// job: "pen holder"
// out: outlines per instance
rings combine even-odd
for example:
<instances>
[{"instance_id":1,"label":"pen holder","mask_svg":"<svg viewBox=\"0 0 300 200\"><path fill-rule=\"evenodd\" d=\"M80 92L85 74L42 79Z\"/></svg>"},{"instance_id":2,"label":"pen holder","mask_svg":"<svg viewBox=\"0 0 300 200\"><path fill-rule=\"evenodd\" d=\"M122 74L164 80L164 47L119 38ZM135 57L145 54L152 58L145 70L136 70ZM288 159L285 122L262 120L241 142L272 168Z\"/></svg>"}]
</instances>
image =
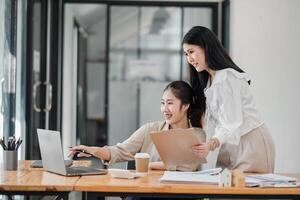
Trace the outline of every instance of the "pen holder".
<instances>
[{"instance_id":1,"label":"pen holder","mask_svg":"<svg viewBox=\"0 0 300 200\"><path fill-rule=\"evenodd\" d=\"M18 164L17 165L18 161L18 152L15 150L4 150L3 153L3 166L4 170L17 170Z\"/></svg>"}]
</instances>

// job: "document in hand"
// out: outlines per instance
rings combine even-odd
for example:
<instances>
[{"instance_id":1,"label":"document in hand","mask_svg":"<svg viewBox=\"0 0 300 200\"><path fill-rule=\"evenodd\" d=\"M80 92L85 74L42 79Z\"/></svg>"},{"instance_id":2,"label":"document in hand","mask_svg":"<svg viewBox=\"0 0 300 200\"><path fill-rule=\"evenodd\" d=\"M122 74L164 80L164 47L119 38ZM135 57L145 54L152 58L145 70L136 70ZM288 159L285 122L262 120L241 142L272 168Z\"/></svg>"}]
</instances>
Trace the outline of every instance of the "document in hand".
<instances>
[{"instance_id":1,"label":"document in hand","mask_svg":"<svg viewBox=\"0 0 300 200\"><path fill-rule=\"evenodd\" d=\"M160 180L161 182L180 183L191 183L206 184L210 184L217 185L219 180L219 176L217 173L217 175L209 173L201 173L201 171L197 172L187 172L169 171L165 171L163 176L162 176Z\"/></svg>"},{"instance_id":2,"label":"document in hand","mask_svg":"<svg viewBox=\"0 0 300 200\"><path fill-rule=\"evenodd\" d=\"M206 135L202 129L189 128L191 129L173 129L165 131L153 132L150 133L151 138L162 160L167 167L170 166L170 167L185 164L196 164L206 163L206 158L200 158L192 152L192 146L206 141Z\"/></svg>"}]
</instances>

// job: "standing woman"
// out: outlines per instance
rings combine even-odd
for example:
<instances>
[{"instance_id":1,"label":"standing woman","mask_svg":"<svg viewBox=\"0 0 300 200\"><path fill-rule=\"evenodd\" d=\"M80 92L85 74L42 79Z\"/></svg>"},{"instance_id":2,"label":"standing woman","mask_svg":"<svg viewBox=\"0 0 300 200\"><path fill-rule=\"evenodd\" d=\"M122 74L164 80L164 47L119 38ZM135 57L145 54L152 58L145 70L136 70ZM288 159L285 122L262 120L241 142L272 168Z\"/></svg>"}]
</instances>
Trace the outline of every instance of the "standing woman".
<instances>
[{"instance_id":1,"label":"standing woman","mask_svg":"<svg viewBox=\"0 0 300 200\"><path fill-rule=\"evenodd\" d=\"M256 107L254 99L250 89L250 80L247 74L234 63L213 32L206 28L199 26L195 26L183 37L183 49L190 67L190 81L194 91L205 91L206 103L207 107L205 117L205 125L206 132L213 128L214 134L207 142L193 147L193 151L200 157L206 157L210 151L214 151L218 147L220 147L219 154L217 160L217 165L223 168L236 169L240 169L247 172L274 172L274 167L275 147L272 139Z\"/></svg>"}]
</instances>

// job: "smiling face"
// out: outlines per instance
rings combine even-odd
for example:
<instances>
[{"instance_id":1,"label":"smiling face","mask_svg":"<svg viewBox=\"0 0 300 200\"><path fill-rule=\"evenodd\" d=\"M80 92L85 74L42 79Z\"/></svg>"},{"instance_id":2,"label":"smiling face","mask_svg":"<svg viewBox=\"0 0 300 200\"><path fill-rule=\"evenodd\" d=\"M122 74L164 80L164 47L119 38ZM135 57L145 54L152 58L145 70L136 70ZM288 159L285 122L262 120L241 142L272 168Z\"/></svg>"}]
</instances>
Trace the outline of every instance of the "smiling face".
<instances>
[{"instance_id":1,"label":"smiling face","mask_svg":"<svg viewBox=\"0 0 300 200\"><path fill-rule=\"evenodd\" d=\"M161 111L164 116L166 123L170 125L171 128L186 128L187 125L188 127L187 112L189 107L188 103L187 105L182 104L180 100L173 94L171 89L167 89L163 94L161 101Z\"/></svg>"},{"instance_id":2,"label":"smiling face","mask_svg":"<svg viewBox=\"0 0 300 200\"><path fill-rule=\"evenodd\" d=\"M193 66L198 72L200 72L204 70L208 71L208 67L206 63L205 56L205 51L200 46L196 45L195 45L184 43L183 45L183 49L187 59L187 62Z\"/></svg>"}]
</instances>

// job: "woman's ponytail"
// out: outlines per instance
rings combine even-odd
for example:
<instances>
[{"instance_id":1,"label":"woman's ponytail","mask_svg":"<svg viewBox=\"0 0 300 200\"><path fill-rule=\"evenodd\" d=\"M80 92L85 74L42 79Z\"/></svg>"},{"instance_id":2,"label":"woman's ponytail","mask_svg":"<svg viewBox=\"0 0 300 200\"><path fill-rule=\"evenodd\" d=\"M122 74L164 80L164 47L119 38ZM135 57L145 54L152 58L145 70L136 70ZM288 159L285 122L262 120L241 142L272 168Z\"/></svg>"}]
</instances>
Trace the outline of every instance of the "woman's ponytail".
<instances>
[{"instance_id":1,"label":"woman's ponytail","mask_svg":"<svg viewBox=\"0 0 300 200\"><path fill-rule=\"evenodd\" d=\"M204 115L206 108L206 99L203 90L200 90L196 91L192 90L193 92L193 96L192 101L190 105L190 110L189 108L188 116L192 125L192 126L197 127L203 128L202 122L202 118Z\"/></svg>"}]
</instances>

